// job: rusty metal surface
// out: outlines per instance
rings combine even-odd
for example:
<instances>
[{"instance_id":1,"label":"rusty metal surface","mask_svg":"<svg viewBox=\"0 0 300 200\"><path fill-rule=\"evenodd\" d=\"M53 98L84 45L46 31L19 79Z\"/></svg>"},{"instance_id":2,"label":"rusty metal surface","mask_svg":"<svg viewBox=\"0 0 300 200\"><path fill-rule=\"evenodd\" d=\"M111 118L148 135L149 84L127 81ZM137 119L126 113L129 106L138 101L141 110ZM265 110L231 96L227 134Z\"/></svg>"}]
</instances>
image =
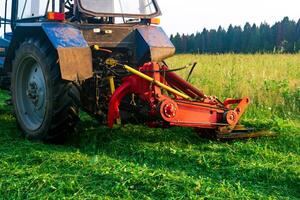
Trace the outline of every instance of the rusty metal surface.
<instances>
[{"instance_id":1,"label":"rusty metal surface","mask_svg":"<svg viewBox=\"0 0 300 200\"><path fill-rule=\"evenodd\" d=\"M93 75L92 57L90 48L72 47L74 48L59 48L57 49L59 57L59 61L62 79L72 81L79 80L81 81L92 77Z\"/></svg>"},{"instance_id":2,"label":"rusty metal surface","mask_svg":"<svg viewBox=\"0 0 300 200\"><path fill-rule=\"evenodd\" d=\"M93 70L92 61L92 56L91 51L88 44L84 38L80 30L76 27L69 24L63 23L55 23L42 23L41 25L45 33L51 42L54 48L56 48L58 53L60 68L62 79L71 81L80 80L84 80L92 77L92 68Z\"/></svg>"},{"instance_id":3,"label":"rusty metal surface","mask_svg":"<svg viewBox=\"0 0 300 200\"><path fill-rule=\"evenodd\" d=\"M165 60L167 58L172 57L175 53L175 48L171 47L150 47L151 60L154 61L159 62Z\"/></svg>"},{"instance_id":4,"label":"rusty metal surface","mask_svg":"<svg viewBox=\"0 0 300 200\"><path fill-rule=\"evenodd\" d=\"M98 26L82 27L82 32L85 39L89 45L94 45L96 44L104 48L123 48L131 51L133 55L133 59L132 63L136 63L141 65L146 62L155 61L159 62L175 54L175 48L169 39L169 38L161 28L156 26L136 25L100 25Z\"/></svg>"},{"instance_id":5,"label":"rusty metal surface","mask_svg":"<svg viewBox=\"0 0 300 200\"><path fill-rule=\"evenodd\" d=\"M276 135L275 133L267 130L263 130L259 131L252 129L248 129L242 125L238 125L237 129L236 129L232 132L227 134L223 134L219 132L214 129L202 129L204 128L198 129L196 128L195 130L199 137L209 139L225 141L232 140L240 140L253 138L268 137L275 137Z\"/></svg>"},{"instance_id":6,"label":"rusty metal surface","mask_svg":"<svg viewBox=\"0 0 300 200\"><path fill-rule=\"evenodd\" d=\"M161 27L153 26L141 26L137 28L137 55L138 57L143 58L147 56L147 54L150 54L150 57L151 61L158 62L162 61L167 58L173 56L175 53L175 48L169 38L166 34Z\"/></svg>"},{"instance_id":7,"label":"rusty metal surface","mask_svg":"<svg viewBox=\"0 0 300 200\"><path fill-rule=\"evenodd\" d=\"M135 47L135 43L134 30L133 26L108 25L100 25L95 27L95 26L87 28L82 29L82 32L85 39L89 45L93 45L97 44L104 48L127 48L132 49ZM94 32L94 29L99 31L101 32Z\"/></svg>"},{"instance_id":8,"label":"rusty metal surface","mask_svg":"<svg viewBox=\"0 0 300 200\"><path fill-rule=\"evenodd\" d=\"M250 138L267 137L274 136L276 135L272 132L267 130L256 130L253 128L248 128L243 125L237 124L239 125L236 125L232 132L228 133L225 133L217 132L217 138L220 139L246 139Z\"/></svg>"},{"instance_id":9,"label":"rusty metal surface","mask_svg":"<svg viewBox=\"0 0 300 200\"><path fill-rule=\"evenodd\" d=\"M137 29L137 30L150 47L154 47L169 48L174 48L174 46L169 39L169 38L166 34L161 27L153 26L139 26Z\"/></svg>"},{"instance_id":10,"label":"rusty metal surface","mask_svg":"<svg viewBox=\"0 0 300 200\"><path fill-rule=\"evenodd\" d=\"M226 140L231 139L247 139L252 138L267 137L271 137L276 136L276 134L270 131L262 131L252 132L248 132L240 131L242 132L237 131L236 133L235 131L229 134L218 134L217 137L218 139L222 139Z\"/></svg>"}]
</instances>

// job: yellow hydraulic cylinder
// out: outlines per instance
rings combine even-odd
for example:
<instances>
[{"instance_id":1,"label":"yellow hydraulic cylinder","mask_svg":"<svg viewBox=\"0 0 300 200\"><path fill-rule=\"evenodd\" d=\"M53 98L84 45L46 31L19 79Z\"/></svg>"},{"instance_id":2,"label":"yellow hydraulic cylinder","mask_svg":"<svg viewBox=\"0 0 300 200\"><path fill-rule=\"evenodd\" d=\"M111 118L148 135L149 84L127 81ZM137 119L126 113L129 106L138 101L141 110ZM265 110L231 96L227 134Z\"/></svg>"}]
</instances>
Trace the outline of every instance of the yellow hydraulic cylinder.
<instances>
[{"instance_id":1,"label":"yellow hydraulic cylinder","mask_svg":"<svg viewBox=\"0 0 300 200\"><path fill-rule=\"evenodd\" d=\"M153 83L166 90L172 93L182 97L185 99L189 99L190 98L189 96L174 89L156 80L155 80L149 76L145 74L140 72L141 71L138 71L131 67L126 65L124 65L124 68L128 71L148 81Z\"/></svg>"},{"instance_id":2,"label":"yellow hydraulic cylinder","mask_svg":"<svg viewBox=\"0 0 300 200\"><path fill-rule=\"evenodd\" d=\"M115 87L114 78L113 76L109 76L108 78L110 86L111 93L112 95L115 91Z\"/></svg>"},{"instance_id":3,"label":"yellow hydraulic cylinder","mask_svg":"<svg viewBox=\"0 0 300 200\"><path fill-rule=\"evenodd\" d=\"M106 77L108 78L110 86L111 94L113 95L115 91L115 89L114 76L110 76ZM121 123L121 119L119 118L116 120L118 125L122 124Z\"/></svg>"}]
</instances>

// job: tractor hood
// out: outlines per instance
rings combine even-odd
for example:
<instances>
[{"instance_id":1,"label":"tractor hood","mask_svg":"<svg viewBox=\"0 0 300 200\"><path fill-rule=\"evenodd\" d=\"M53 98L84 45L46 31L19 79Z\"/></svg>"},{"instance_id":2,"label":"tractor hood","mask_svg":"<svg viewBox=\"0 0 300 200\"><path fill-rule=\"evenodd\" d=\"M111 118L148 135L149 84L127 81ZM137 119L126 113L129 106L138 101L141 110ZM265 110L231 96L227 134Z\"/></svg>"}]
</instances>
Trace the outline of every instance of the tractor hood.
<instances>
[{"instance_id":1,"label":"tractor hood","mask_svg":"<svg viewBox=\"0 0 300 200\"><path fill-rule=\"evenodd\" d=\"M154 26L147 26L143 27L140 27L136 29L136 36L137 54L137 58L140 62L144 60L146 61L150 58L151 61L160 62L169 57L173 56L175 52L175 48L168 37L162 29L162 28Z\"/></svg>"}]
</instances>

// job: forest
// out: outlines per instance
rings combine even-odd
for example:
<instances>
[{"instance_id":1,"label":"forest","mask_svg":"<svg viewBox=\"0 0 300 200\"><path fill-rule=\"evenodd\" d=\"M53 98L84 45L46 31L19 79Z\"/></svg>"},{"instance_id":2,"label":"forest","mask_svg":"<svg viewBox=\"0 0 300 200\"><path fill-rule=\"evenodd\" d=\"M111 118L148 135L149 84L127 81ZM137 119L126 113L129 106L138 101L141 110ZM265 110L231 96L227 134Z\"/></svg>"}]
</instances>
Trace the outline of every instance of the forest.
<instances>
[{"instance_id":1,"label":"forest","mask_svg":"<svg viewBox=\"0 0 300 200\"><path fill-rule=\"evenodd\" d=\"M259 26L255 24L246 23L244 27L231 25L226 29L220 26L217 30L215 29L208 30L203 28L202 32L198 32L195 34L182 34L171 35L170 37L177 50L177 53L204 53L211 54L234 53L297 53L300 49L300 19L296 22L286 17L281 21L276 23L272 26L266 23L261 23Z\"/></svg>"}]
</instances>

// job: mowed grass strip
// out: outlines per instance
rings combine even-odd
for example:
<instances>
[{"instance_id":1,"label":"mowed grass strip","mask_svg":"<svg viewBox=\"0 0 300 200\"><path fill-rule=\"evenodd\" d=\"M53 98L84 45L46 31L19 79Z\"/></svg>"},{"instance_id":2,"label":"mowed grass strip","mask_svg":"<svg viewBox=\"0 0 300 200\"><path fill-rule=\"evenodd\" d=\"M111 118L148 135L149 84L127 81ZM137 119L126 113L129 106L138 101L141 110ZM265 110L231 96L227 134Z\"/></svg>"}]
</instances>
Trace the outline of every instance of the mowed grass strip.
<instances>
[{"instance_id":1,"label":"mowed grass strip","mask_svg":"<svg viewBox=\"0 0 300 200\"><path fill-rule=\"evenodd\" d=\"M28 141L24 139L16 124L10 108L5 105L4 101L9 98L7 92L0 92L0 199L176 199L279 199L300 199L300 131L297 113L289 114L287 118L280 114L280 109L286 107L291 111L296 111L300 107L290 108L281 101L283 97L279 96L278 103L274 103L270 112L268 103L275 97L266 93L261 103L253 103L249 113L244 120L248 125L272 129L278 133L276 137L225 142L204 140L198 137L193 130L188 128L152 129L142 126L136 126L128 125L111 130L105 127L99 127L98 123L82 112L77 135L70 139L67 144L60 146ZM270 63L276 63L280 61L280 65L274 66L267 80L287 80L289 91L296 91L298 86L294 86L291 82L297 83L300 76L290 75L285 77L275 76L275 70L283 70L286 62L292 62L290 68L295 70L295 74L299 73L298 61L294 55L260 55L235 55L203 56L179 55L167 62L176 66L181 66L193 60L197 60L200 64L192 79L195 84L206 90L208 94L214 94L223 98L230 95L222 89L226 88L227 78L214 74L223 71L232 70L231 65L234 59L237 67L241 61L249 66L250 60L260 63L267 57ZM257 87L252 87L243 82L248 78L239 75L239 82L232 92L236 91L239 95L252 96L246 90L262 94L261 88L264 84L257 79ZM218 77L215 86L201 81L204 75L210 75L212 79ZM228 61L221 67L217 67L221 61ZM283 61L277 57L289 57ZM250 71L255 69L254 63L251 69L246 69ZM271 87L270 94L276 93ZM202 62L211 64L202 66ZM249 119L254 116L254 121Z\"/></svg>"}]
</instances>

